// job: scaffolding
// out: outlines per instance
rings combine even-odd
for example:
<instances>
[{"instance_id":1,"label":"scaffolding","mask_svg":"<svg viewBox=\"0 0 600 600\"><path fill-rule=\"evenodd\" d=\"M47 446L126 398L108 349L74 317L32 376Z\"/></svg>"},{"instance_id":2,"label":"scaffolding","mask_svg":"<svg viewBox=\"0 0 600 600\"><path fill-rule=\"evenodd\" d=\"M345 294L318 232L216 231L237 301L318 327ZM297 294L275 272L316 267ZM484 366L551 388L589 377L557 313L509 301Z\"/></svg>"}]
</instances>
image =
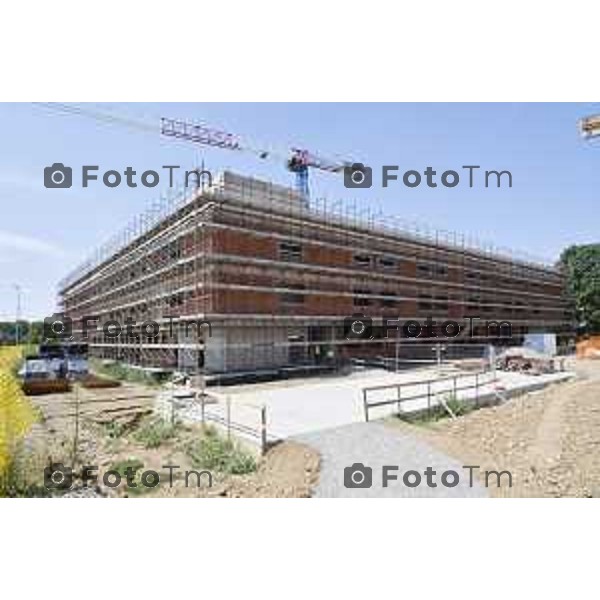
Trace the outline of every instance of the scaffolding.
<instances>
[{"instance_id":1,"label":"scaffolding","mask_svg":"<svg viewBox=\"0 0 600 600\"><path fill-rule=\"evenodd\" d=\"M151 342L118 340L110 343L97 331L90 343L105 357L124 360L146 368L180 369L198 373L208 356L222 373L309 365L315 368L335 365L359 348L367 355L392 351L397 340L368 339L351 342L344 335L342 320L354 312L370 313L377 308L381 314L416 319L426 313L437 319L458 318L474 310L487 317L508 318L521 328L532 327L567 334L570 329L569 305L560 269L531 257L481 242L469 236L412 223L352 203L332 202L322 197L309 201L290 188L225 172L209 186L203 186L188 194L183 188L160 198L59 284L65 312L76 319L89 313L113 320L129 318L171 325ZM211 322L213 340L185 329L194 319Z\"/></svg>"}]
</instances>

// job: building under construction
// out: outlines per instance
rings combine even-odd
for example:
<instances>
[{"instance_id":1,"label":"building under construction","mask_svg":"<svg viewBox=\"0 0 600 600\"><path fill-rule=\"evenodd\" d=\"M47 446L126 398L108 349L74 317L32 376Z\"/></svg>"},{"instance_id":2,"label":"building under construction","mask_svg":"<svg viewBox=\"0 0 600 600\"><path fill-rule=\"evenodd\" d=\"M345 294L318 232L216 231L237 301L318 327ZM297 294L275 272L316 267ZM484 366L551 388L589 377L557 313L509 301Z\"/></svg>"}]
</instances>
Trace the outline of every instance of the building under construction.
<instances>
[{"instance_id":1,"label":"building under construction","mask_svg":"<svg viewBox=\"0 0 600 600\"><path fill-rule=\"evenodd\" d=\"M440 323L451 320L471 324L469 335L444 335L444 345L519 344L527 332L557 333L560 344L572 333L572 319L560 270L478 244L458 234L410 227L397 219L322 200L309 200L291 189L225 172L208 187L162 199L59 285L63 312L73 320L74 338L82 335L82 317L94 315L99 321L87 339L90 355L154 369L195 371L200 368L213 375L329 368L358 359L375 361L414 356L442 335ZM425 321L429 317L438 323L424 336L409 339L399 331L381 328L382 319ZM135 335L108 335L102 325L111 321L136 323ZM485 321L510 322L511 332L492 331ZM139 324L150 321L160 324L160 331L146 335ZM365 315L357 330L347 331L353 315ZM199 320L211 325L198 327ZM373 326L364 328L371 318Z\"/></svg>"}]
</instances>

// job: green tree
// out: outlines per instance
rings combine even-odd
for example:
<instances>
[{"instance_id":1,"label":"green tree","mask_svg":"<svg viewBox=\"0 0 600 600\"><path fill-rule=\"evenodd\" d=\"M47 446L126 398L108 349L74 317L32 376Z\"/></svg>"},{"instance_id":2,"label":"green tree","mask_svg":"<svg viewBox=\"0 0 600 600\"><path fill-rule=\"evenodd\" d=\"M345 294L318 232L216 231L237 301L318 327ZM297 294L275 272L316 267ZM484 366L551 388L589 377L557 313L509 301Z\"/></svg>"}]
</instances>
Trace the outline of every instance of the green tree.
<instances>
[{"instance_id":1,"label":"green tree","mask_svg":"<svg viewBox=\"0 0 600 600\"><path fill-rule=\"evenodd\" d=\"M19 335L21 342L25 342L33 344L40 344L43 340L43 321L34 321L30 322L21 320L19 322ZM15 321L10 322L0 322L0 345L5 344L14 344L16 335L16 330Z\"/></svg>"},{"instance_id":2,"label":"green tree","mask_svg":"<svg viewBox=\"0 0 600 600\"><path fill-rule=\"evenodd\" d=\"M561 264L566 274L568 290L572 296L575 304L576 313L580 326L585 333L600 333L600 244L589 244L585 245L573 245L564 250L561 256Z\"/></svg>"}]
</instances>

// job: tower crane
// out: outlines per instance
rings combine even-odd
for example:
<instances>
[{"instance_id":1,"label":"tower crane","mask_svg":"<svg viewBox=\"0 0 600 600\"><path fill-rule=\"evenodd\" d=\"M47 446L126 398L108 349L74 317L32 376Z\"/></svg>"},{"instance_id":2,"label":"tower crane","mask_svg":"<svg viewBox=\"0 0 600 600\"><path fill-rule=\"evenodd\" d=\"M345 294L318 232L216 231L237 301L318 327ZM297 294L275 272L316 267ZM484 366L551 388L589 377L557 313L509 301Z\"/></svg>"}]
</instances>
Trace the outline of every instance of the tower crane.
<instances>
[{"instance_id":1,"label":"tower crane","mask_svg":"<svg viewBox=\"0 0 600 600\"><path fill-rule=\"evenodd\" d=\"M211 127L203 123L195 123L183 120L167 118L161 118L161 135L182 139L198 144L238 151L245 150L253 153L262 159L277 157L275 153L245 145L234 135ZM309 172L311 168L333 173L339 173L352 165L354 161L336 161L323 158L305 149L293 147L285 159L287 169L296 175L296 189L301 196L308 199L310 194L309 183Z\"/></svg>"},{"instance_id":2,"label":"tower crane","mask_svg":"<svg viewBox=\"0 0 600 600\"><path fill-rule=\"evenodd\" d=\"M326 159L301 147L293 147L284 152L276 152L255 147L242 141L238 136L203 123L163 117L160 121L160 134L165 137L206 146L253 154L260 159L275 159L284 164L289 171L295 174L295 186L297 191L303 198L308 199L310 194L309 181L309 170L313 169L333 173L342 173L346 167L350 167L357 161ZM156 133L156 122L147 118L132 117L111 109L100 109L83 105L60 103L31 103L39 107L52 112L90 118L105 125L120 126L141 133Z\"/></svg>"},{"instance_id":3,"label":"tower crane","mask_svg":"<svg viewBox=\"0 0 600 600\"><path fill-rule=\"evenodd\" d=\"M581 134L584 138L594 138L600 136L600 113L595 115L589 116L582 118L579 122L579 127Z\"/></svg>"}]
</instances>

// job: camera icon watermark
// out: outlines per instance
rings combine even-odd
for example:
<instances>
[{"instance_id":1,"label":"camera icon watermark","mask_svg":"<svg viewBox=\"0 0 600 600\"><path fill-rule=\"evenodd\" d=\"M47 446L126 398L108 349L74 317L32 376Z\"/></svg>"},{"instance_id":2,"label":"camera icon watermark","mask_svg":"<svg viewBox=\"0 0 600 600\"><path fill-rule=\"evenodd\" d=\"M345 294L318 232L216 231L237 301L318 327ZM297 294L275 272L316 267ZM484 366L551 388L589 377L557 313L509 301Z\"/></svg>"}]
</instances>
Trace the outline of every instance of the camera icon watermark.
<instances>
[{"instance_id":1,"label":"camera icon watermark","mask_svg":"<svg viewBox=\"0 0 600 600\"><path fill-rule=\"evenodd\" d=\"M81 187L86 188L90 187L91 182L100 181L107 187L112 189L118 188L123 184L130 188L135 188L139 185L149 188L157 187L161 181L161 173L153 169L144 170L141 174L130 165L123 170L110 169L101 174L99 165L82 165L81 172ZM58 162L44 168L44 187L49 188L71 188L73 184L73 169ZM213 187L213 175L209 170L196 168L184 172L184 186L202 189ZM162 165L162 169L166 170L169 180L168 184L170 188L177 187L176 174L181 167L180 165Z\"/></svg>"},{"instance_id":2,"label":"camera icon watermark","mask_svg":"<svg viewBox=\"0 0 600 600\"><path fill-rule=\"evenodd\" d=\"M62 163L54 163L50 166L44 168L44 186L47 188L68 188L72 187L72 168L66 166Z\"/></svg>"},{"instance_id":3,"label":"camera icon watermark","mask_svg":"<svg viewBox=\"0 0 600 600\"><path fill-rule=\"evenodd\" d=\"M461 469L447 469L442 471L431 466L421 469L401 469L400 465L381 465L381 486L384 488L400 486L411 489L426 486L430 488L455 488L460 485L464 488L473 488L483 484L486 488L495 486L499 488L506 484L509 488L513 486L513 477L511 472L507 470L485 470L478 472L482 468L478 465L463 465ZM367 489L373 487L373 479L372 468L358 462L343 469L344 487L351 489Z\"/></svg>"},{"instance_id":4,"label":"camera icon watermark","mask_svg":"<svg viewBox=\"0 0 600 600\"><path fill-rule=\"evenodd\" d=\"M213 486L213 475L211 471L205 470L200 471L192 470L187 470L182 473L178 472L179 465L166 464L162 466L162 470L168 470L168 478L163 473L150 469L141 472L142 464L138 465L133 464L122 470L113 468L105 471L101 476L98 472L98 465L82 465L81 469L74 472L72 468L61 463L50 462L48 466L44 468L44 485L47 489L56 490L70 490L74 488L86 488L92 485L98 487L100 478L104 488L117 488L122 485L127 489L141 487L151 489L167 482L171 489L180 479L187 489L195 482L197 488Z\"/></svg>"},{"instance_id":5,"label":"camera icon watermark","mask_svg":"<svg viewBox=\"0 0 600 600\"><path fill-rule=\"evenodd\" d=\"M355 463L350 466L344 468L344 486L347 488L356 488L360 489L369 488L372 486L372 467L367 467L362 463Z\"/></svg>"},{"instance_id":6,"label":"camera icon watermark","mask_svg":"<svg viewBox=\"0 0 600 600\"><path fill-rule=\"evenodd\" d=\"M51 463L50 465L44 468L44 486L48 489L59 489L64 490L72 488L73 478L72 468L66 466L62 463Z\"/></svg>"},{"instance_id":7,"label":"camera icon watermark","mask_svg":"<svg viewBox=\"0 0 600 600\"><path fill-rule=\"evenodd\" d=\"M366 166L362 163L353 163L353 164L344 168L344 186L347 188L370 188L372 185L372 169Z\"/></svg>"},{"instance_id":8,"label":"camera icon watermark","mask_svg":"<svg viewBox=\"0 0 600 600\"><path fill-rule=\"evenodd\" d=\"M354 313L354 314L344 319L344 335L349 340L365 340L373 338L373 328L372 319L361 313Z\"/></svg>"},{"instance_id":9,"label":"camera icon watermark","mask_svg":"<svg viewBox=\"0 0 600 600\"><path fill-rule=\"evenodd\" d=\"M45 318L43 324L43 336L45 340L69 340L72 336L72 320L71 318L59 313L54 314Z\"/></svg>"}]
</instances>

